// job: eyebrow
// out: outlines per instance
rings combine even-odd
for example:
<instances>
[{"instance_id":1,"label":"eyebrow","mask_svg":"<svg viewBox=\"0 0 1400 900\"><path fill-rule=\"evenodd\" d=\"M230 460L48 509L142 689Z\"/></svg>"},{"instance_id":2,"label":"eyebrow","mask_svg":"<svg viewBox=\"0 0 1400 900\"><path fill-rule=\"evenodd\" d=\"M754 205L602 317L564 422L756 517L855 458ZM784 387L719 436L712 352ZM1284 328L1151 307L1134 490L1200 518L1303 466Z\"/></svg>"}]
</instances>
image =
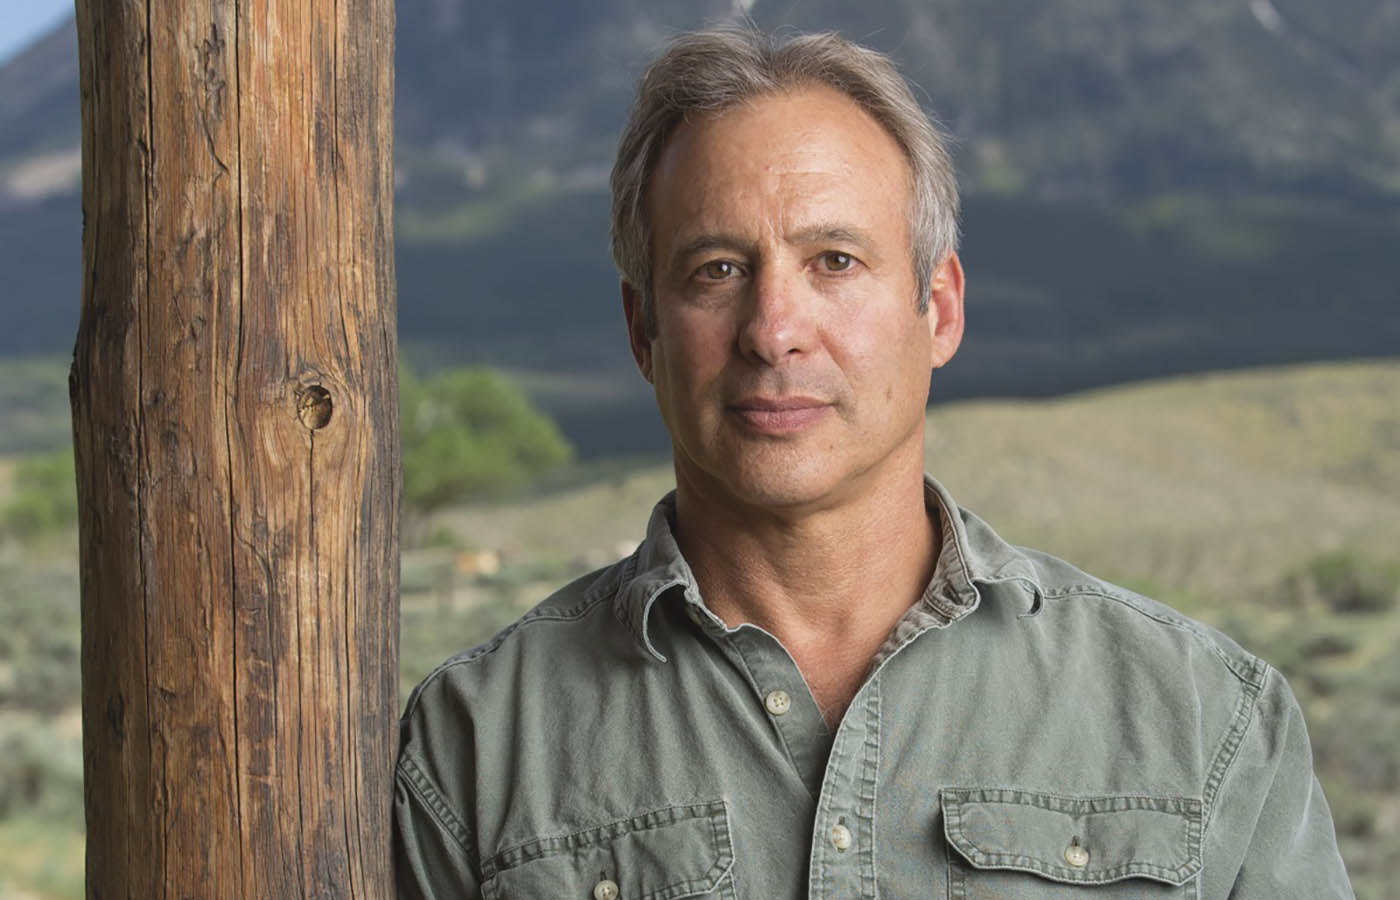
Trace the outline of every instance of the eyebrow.
<instances>
[{"instance_id":1,"label":"eyebrow","mask_svg":"<svg viewBox=\"0 0 1400 900\"><path fill-rule=\"evenodd\" d=\"M790 242L804 244L837 243L855 245L862 248L869 248L874 245L867 233L861 229L852 225L840 224L817 224L789 234L785 238Z\"/></svg>"},{"instance_id":2,"label":"eyebrow","mask_svg":"<svg viewBox=\"0 0 1400 900\"><path fill-rule=\"evenodd\" d=\"M672 255L669 267L673 269L692 257L715 250L737 250L751 255L753 251L753 243L733 235L721 233L705 233L696 237L677 248Z\"/></svg>"},{"instance_id":3,"label":"eyebrow","mask_svg":"<svg viewBox=\"0 0 1400 900\"><path fill-rule=\"evenodd\" d=\"M874 246L866 231L852 225L819 223L788 234L784 238L788 243L805 244L835 243L853 245L867 252ZM723 233L704 233L676 248L670 260L670 267L675 268L689 258L714 250L735 250L751 255L755 251L753 242L734 235Z\"/></svg>"}]
</instances>

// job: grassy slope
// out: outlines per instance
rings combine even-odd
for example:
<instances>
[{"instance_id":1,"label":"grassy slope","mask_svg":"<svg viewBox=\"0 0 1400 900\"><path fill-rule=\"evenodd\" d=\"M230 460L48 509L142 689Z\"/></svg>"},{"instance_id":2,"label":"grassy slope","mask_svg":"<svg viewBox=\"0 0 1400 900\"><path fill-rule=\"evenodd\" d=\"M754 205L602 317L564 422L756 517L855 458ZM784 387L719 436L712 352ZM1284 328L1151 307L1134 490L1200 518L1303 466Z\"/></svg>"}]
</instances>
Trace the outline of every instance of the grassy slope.
<instances>
[{"instance_id":1,"label":"grassy slope","mask_svg":"<svg viewBox=\"0 0 1400 900\"><path fill-rule=\"evenodd\" d=\"M1294 563L1342 546L1372 555L1392 554L1400 541L1400 407L1395 398L1400 362L1377 362L1199 376L1117 388L1046 402L969 402L937 407L928 416L928 466L962 503L992 523L1009 540L1062 555L1097 575L1161 593L1196 614L1210 615L1203 598L1262 589ZM600 558L620 541L639 538L652 502L672 483L668 465L657 465L537 499L497 507L463 509L442 518L469 544L558 559Z\"/></svg>"},{"instance_id":2,"label":"grassy slope","mask_svg":"<svg viewBox=\"0 0 1400 900\"><path fill-rule=\"evenodd\" d=\"M1400 874L1400 798L1362 771L1369 764L1400 768L1400 685L1392 661L1400 647L1400 611L1345 617L1278 599L1280 580L1308 560L1334 548L1392 561L1400 544L1400 406L1394 399L1400 360L1200 376L1101 391L1050 402L975 402L938 407L929 416L929 466L961 502L978 512L1012 541L1063 555L1091 572L1148 592L1225 628L1288 671L1307 709L1325 785L1344 829L1344 848L1362 900L1383 897L1389 877ZM616 465L581 473L574 486L495 508L468 508L444 513L421 529L462 546L499 548L506 565L493 579L449 576L453 553L445 549L413 549L404 554L402 681L408 687L443 657L486 637L571 575L607 561L640 536L652 503L672 483L668 466ZM78 897L80 826L19 817L0 828L0 899ZM14 554L8 564L54 570L41 583L71 583L71 547L67 542ZM1321 634L1341 640L1341 648L1319 656L1297 648ZM16 583L11 603L33 594Z\"/></svg>"},{"instance_id":3,"label":"grassy slope","mask_svg":"<svg viewBox=\"0 0 1400 900\"><path fill-rule=\"evenodd\" d=\"M28 357L0 357L0 454L19 454L51 450L71 440L68 410L67 362L59 356L32 356ZM8 483L8 474L0 471L0 483Z\"/></svg>"},{"instance_id":4,"label":"grassy slope","mask_svg":"<svg viewBox=\"0 0 1400 900\"><path fill-rule=\"evenodd\" d=\"M1389 362L1309 367L1187 378L1092 393L1046 403L971 403L937 409L929 420L929 465L963 503L983 515L1014 542L1049 550L1109 579L1149 588L1208 618L1205 598L1258 597L1258 592L1301 561L1341 547L1370 555L1393 555L1400 540L1400 364Z\"/></svg>"},{"instance_id":5,"label":"grassy slope","mask_svg":"<svg viewBox=\"0 0 1400 900\"><path fill-rule=\"evenodd\" d=\"M963 504L977 512L1011 542L1059 554L1092 573L1157 597L1215 625L1229 625L1242 617L1255 625L1243 639L1289 624L1294 611L1273 602L1282 578L1309 561L1339 548L1368 559L1395 560L1400 542L1400 406L1393 395L1400 382L1400 361L1382 361L1197 376L1094 392L1049 402L969 402L937 407L928 418L928 466ZM520 503L455 511L438 520L468 546L496 548L510 561L531 561L486 589L456 581L453 607L469 610L487 598L493 604L478 626L464 625L465 632L434 628L433 650L468 645L540 598L550 584L612 558L619 546L640 538L651 504L673 483L668 465L654 465ZM412 642L415 573L435 556L406 554L405 676L410 680L429 668L431 659L415 657ZM1400 628L1399 615L1364 635L1357 665L1379 660L1391 650ZM503 582L511 601L502 605Z\"/></svg>"},{"instance_id":6,"label":"grassy slope","mask_svg":"<svg viewBox=\"0 0 1400 900\"><path fill-rule=\"evenodd\" d=\"M1196 376L1100 391L1048 402L968 402L939 407L928 418L928 466L963 504L976 511L1011 541L1064 556L1090 572L1151 594L1225 630L1287 673L1307 712L1319 773L1336 815L1342 845L1360 900L1380 898L1400 871L1400 681L1393 662L1400 650L1400 606L1381 613L1337 615L1318 602L1300 602L1285 590L1288 576L1312 560L1337 550L1385 563L1400 559L1400 361L1384 361ZM438 520L468 546L500 548L508 562L502 576L490 582L459 578L451 589L412 594L407 572L430 564L431 553L407 556L402 670L407 688L447 654L488 636L567 577L605 561L641 534L650 506L672 483L669 467L657 464L502 508L458 510Z\"/></svg>"}]
</instances>

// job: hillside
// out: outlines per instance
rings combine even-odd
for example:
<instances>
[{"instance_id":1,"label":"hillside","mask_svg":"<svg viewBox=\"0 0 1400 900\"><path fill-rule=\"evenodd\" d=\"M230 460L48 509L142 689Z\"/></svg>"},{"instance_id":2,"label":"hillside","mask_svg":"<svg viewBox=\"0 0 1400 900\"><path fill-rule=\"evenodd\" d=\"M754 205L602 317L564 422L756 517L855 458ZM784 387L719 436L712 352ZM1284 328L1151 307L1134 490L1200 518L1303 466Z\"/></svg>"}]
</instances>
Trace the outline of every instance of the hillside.
<instances>
[{"instance_id":1,"label":"hillside","mask_svg":"<svg viewBox=\"0 0 1400 900\"><path fill-rule=\"evenodd\" d=\"M1061 555L1088 571L1156 597L1222 629L1284 671L1304 706L1320 772L1359 900L1383 900L1400 876L1400 667L1400 458L1400 362L1387 361L1196 376L1080 394L1049 402L983 401L941 406L928 416L928 466L959 500L1013 542ZM446 656L483 640L566 580L626 552L641 534L652 503L673 484L668 465L613 465L582 485L518 503L448 513L436 519L436 541L462 550L422 548L404 556L403 671L404 691ZM499 574L471 576L454 570L472 549L496 550L504 563Z\"/></svg>"},{"instance_id":2,"label":"hillside","mask_svg":"<svg viewBox=\"0 0 1400 900\"><path fill-rule=\"evenodd\" d=\"M1194 376L1078 394L1051 401L980 401L943 405L928 415L928 466L960 500L1012 541L1057 553L1094 573L1155 596L1223 629L1283 670L1303 702L1321 775L1360 900L1383 900L1400 874L1400 606L1400 407L1394 402L1400 361L1387 360ZM404 548L400 684L405 692L440 660L487 637L567 580L631 550L654 502L672 483L668 465L652 460L590 462L533 496L508 504L448 510L408 531L420 539ZM76 900L81 894L81 756L77 723L77 581L73 535L40 542L0 541L0 860L0 899ZM0 506L13 468L0 456Z\"/></svg>"},{"instance_id":3,"label":"hillside","mask_svg":"<svg viewBox=\"0 0 1400 900\"><path fill-rule=\"evenodd\" d=\"M1297 563L1346 547L1365 556L1400 560L1400 406L1396 402L1400 361L1376 361L1184 377L1078 394L1049 401L971 401L938 406L927 417L928 468L965 505L993 524L1006 539L1061 555L1102 577L1145 589L1208 619L1226 613L1211 604L1231 595L1259 593ZM538 561L543 551L556 563L603 558L618 544L639 538L651 506L673 484L669 464L616 464L598 468L594 482L516 503L462 509L439 520L464 543Z\"/></svg>"}]
</instances>

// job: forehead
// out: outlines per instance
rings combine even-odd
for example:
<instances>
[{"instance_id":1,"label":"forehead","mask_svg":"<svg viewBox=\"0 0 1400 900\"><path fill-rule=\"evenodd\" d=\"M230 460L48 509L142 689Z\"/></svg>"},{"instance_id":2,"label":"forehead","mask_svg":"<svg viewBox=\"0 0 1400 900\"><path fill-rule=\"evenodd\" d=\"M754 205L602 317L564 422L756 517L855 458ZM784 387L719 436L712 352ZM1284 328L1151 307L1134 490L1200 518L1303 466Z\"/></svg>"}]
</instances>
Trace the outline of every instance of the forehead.
<instances>
[{"instance_id":1,"label":"forehead","mask_svg":"<svg viewBox=\"0 0 1400 900\"><path fill-rule=\"evenodd\" d=\"M681 124L667 141L650 181L646 199L655 244L667 242L677 229L731 226L744 215L790 218L807 215L888 216L891 203L903 228L913 185L908 162L894 138L853 100L827 86L807 86L757 97L721 113L694 117Z\"/></svg>"}]
</instances>

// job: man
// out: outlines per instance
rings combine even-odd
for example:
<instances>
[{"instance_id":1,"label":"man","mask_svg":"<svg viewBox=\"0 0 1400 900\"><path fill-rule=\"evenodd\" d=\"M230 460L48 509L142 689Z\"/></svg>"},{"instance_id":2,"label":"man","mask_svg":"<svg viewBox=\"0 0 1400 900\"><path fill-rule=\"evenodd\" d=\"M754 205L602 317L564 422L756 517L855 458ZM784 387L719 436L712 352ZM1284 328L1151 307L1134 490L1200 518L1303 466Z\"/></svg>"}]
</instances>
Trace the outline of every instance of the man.
<instances>
[{"instance_id":1,"label":"man","mask_svg":"<svg viewBox=\"0 0 1400 900\"><path fill-rule=\"evenodd\" d=\"M643 545L629 558L567 586L490 642L445 663L416 690L405 715L394 808L401 897L577 898L1038 897L1332 898L1351 895L1297 705L1279 674L1216 632L1043 554L1011 548L923 473L925 408L930 372L954 356L963 330L963 275L955 249L957 198L943 143L886 59L827 34L775 42L748 32L721 30L680 37L644 75L613 173L613 240L632 351L672 436L677 489L655 508Z\"/></svg>"}]
</instances>

